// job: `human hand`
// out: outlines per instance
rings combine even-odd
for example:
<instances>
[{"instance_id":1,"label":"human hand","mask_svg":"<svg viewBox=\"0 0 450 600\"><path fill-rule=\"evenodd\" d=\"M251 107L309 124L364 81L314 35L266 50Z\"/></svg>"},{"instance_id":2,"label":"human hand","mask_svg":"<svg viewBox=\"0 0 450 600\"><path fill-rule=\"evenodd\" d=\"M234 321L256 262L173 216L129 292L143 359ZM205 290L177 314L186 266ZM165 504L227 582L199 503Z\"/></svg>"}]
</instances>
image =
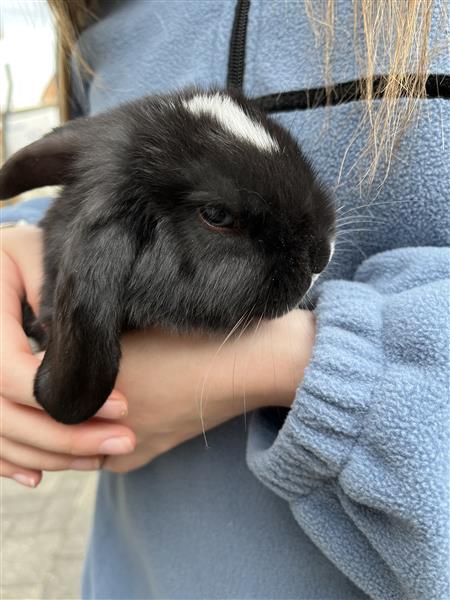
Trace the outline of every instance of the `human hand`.
<instances>
[{"instance_id":1,"label":"human hand","mask_svg":"<svg viewBox=\"0 0 450 600\"><path fill-rule=\"evenodd\" d=\"M309 362L315 335L315 323L313 312L296 310L279 319L262 323L252 331L223 342L225 336L177 335L158 329L127 333L122 340L122 361L116 385L129 399L129 414L121 422L135 432L137 440L136 450L130 455L105 457L104 468L116 472L126 472L144 465L159 455L192 438L236 416L263 406L290 406L305 368Z\"/></svg>"},{"instance_id":2,"label":"human hand","mask_svg":"<svg viewBox=\"0 0 450 600\"><path fill-rule=\"evenodd\" d=\"M33 487L39 484L44 470L63 470L67 469L88 470L99 468L104 454L116 454L132 451L136 442L134 434L125 424L117 424L103 419L117 419L127 413L127 402L124 395L115 390L96 416L101 417L79 425L69 426L58 423L46 414L36 402L32 394L34 375L42 357L33 355L27 338L22 327L21 297L26 296L34 312L38 313L38 299L42 276L42 247L41 230L29 226L0 230L1 242L0 303L0 409L1 413L0 442L0 476L13 478L20 483Z\"/></svg>"}]
</instances>

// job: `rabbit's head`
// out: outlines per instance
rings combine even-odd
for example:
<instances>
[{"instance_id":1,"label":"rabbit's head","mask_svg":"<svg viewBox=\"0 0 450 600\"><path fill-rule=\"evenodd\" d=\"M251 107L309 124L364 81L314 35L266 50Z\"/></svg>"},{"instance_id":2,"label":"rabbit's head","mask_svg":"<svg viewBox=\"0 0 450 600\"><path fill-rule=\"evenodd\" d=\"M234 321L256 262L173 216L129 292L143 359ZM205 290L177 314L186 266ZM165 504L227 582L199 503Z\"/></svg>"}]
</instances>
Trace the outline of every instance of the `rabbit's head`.
<instances>
[{"instance_id":1,"label":"rabbit's head","mask_svg":"<svg viewBox=\"0 0 450 600\"><path fill-rule=\"evenodd\" d=\"M330 259L335 223L333 204L289 133L264 115L254 103L233 92L189 90L177 94L145 98L98 116L73 121L18 153L7 162L0 174L0 196L5 197L24 189L51 183L65 184L64 190L43 221L47 251L58 253L58 269L52 314L48 322L49 344L36 380L35 391L37 399L58 420L74 423L88 418L99 409L114 385L120 358L120 332L125 328L143 328L158 324L178 331L200 330L226 332L253 319L277 317L296 306Z\"/></svg>"}]
</instances>

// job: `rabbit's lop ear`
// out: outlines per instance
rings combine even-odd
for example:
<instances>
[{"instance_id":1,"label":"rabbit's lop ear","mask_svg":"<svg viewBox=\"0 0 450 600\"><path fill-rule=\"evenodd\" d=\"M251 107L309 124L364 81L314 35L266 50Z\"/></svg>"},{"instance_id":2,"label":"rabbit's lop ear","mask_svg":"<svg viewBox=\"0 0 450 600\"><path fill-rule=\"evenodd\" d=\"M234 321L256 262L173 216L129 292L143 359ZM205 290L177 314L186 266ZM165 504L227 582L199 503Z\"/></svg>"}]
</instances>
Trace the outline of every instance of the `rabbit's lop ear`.
<instances>
[{"instance_id":1,"label":"rabbit's lop ear","mask_svg":"<svg viewBox=\"0 0 450 600\"><path fill-rule=\"evenodd\" d=\"M83 126L76 120L56 129L51 133L21 149L6 161L0 171L0 200L5 200L28 190L49 185L62 185L70 179L72 161L76 153L80 150L82 137L78 130ZM85 121L85 118L78 121Z\"/></svg>"},{"instance_id":2,"label":"rabbit's lop ear","mask_svg":"<svg viewBox=\"0 0 450 600\"><path fill-rule=\"evenodd\" d=\"M55 420L68 424L79 423L93 416L103 404L114 387L120 360L120 339L124 308L126 281L130 274L135 256L135 248L130 235L120 223L114 223L87 230L81 228L73 233L68 241L61 264L54 300L54 316L49 328L48 345L35 380L34 392L37 400Z\"/></svg>"}]
</instances>

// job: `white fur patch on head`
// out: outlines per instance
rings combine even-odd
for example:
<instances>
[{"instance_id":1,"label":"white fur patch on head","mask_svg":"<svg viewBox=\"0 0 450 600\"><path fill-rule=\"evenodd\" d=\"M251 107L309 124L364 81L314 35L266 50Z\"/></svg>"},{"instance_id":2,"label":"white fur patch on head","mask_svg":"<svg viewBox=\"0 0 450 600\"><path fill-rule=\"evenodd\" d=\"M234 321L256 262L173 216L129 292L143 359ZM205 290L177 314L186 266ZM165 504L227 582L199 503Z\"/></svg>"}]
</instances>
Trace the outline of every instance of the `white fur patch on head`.
<instances>
[{"instance_id":1,"label":"white fur patch on head","mask_svg":"<svg viewBox=\"0 0 450 600\"><path fill-rule=\"evenodd\" d=\"M212 116L219 122L223 129L229 132L236 137L251 143L260 149L271 152L276 151L280 151L279 145L259 122L248 116L240 106L229 97L216 92L215 94L199 94L188 100L183 100L184 107L193 114L198 116L202 114L206 114Z\"/></svg>"}]
</instances>

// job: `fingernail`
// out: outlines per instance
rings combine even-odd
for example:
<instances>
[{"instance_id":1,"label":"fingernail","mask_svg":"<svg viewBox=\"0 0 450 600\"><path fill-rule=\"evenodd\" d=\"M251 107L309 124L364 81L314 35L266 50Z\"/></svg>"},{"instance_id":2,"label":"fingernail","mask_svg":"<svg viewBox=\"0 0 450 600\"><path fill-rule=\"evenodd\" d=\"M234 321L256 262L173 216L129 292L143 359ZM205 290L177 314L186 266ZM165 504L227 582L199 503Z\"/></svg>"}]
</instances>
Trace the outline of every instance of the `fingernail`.
<instances>
[{"instance_id":1,"label":"fingernail","mask_svg":"<svg viewBox=\"0 0 450 600\"><path fill-rule=\"evenodd\" d=\"M99 448L99 452L103 454L125 454L133 451L134 447L131 441L128 437L114 437L106 440L102 442Z\"/></svg>"},{"instance_id":2,"label":"fingernail","mask_svg":"<svg viewBox=\"0 0 450 600\"><path fill-rule=\"evenodd\" d=\"M79 458L72 461L70 465L70 469L86 471L93 470L98 470L100 467L100 459L83 458Z\"/></svg>"},{"instance_id":3,"label":"fingernail","mask_svg":"<svg viewBox=\"0 0 450 600\"><path fill-rule=\"evenodd\" d=\"M113 419L125 417L128 413L127 406L122 400L111 398L102 406L98 413L98 416Z\"/></svg>"},{"instance_id":4,"label":"fingernail","mask_svg":"<svg viewBox=\"0 0 450 600\"><path fill-rule=\"evenodd\" d=\"M12 474L12 478L17 482L28 487L36 487L37 483L36 480L29 476L20 473Z\"/></svg>"}]
</instances>

